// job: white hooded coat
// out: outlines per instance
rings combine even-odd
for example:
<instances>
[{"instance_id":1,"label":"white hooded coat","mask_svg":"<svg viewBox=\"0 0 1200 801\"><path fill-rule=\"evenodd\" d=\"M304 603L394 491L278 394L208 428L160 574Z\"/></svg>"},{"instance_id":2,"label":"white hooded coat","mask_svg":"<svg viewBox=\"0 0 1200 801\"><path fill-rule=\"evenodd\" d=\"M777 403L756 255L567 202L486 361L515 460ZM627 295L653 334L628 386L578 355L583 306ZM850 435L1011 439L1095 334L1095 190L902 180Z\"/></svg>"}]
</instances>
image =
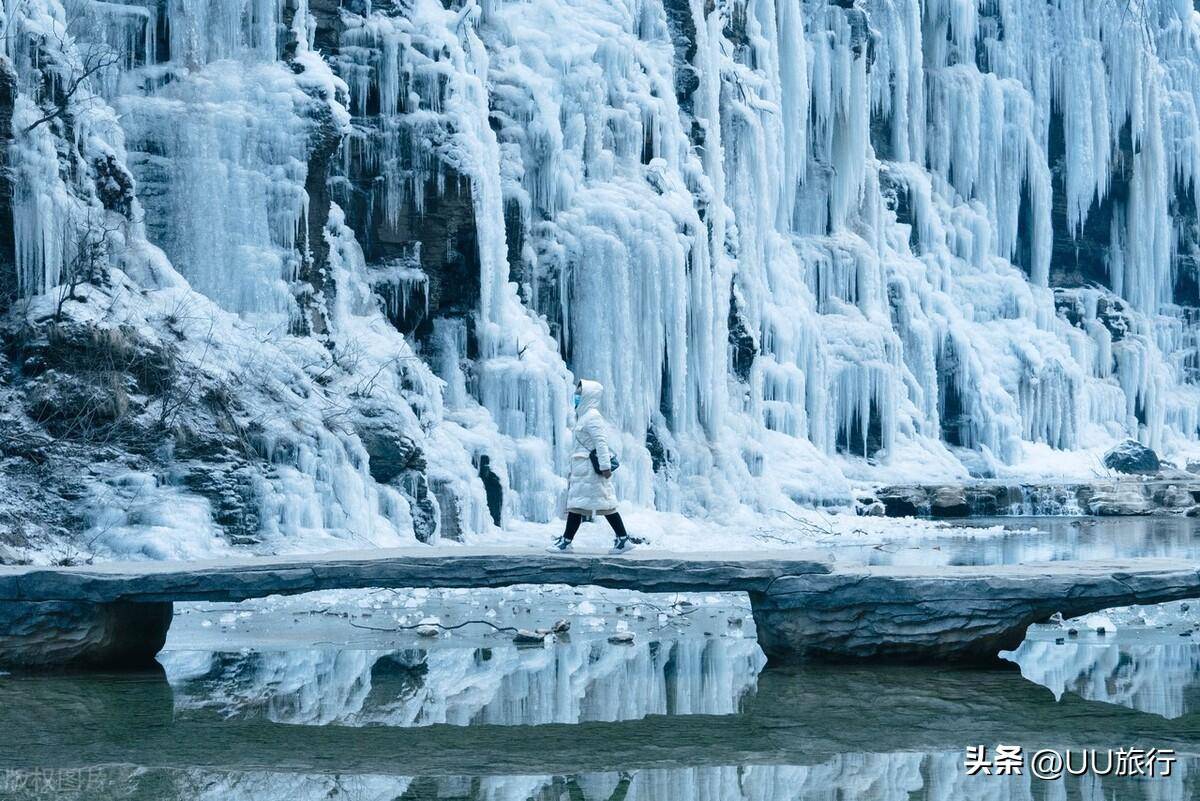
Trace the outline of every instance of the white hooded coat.
<instances>
[{"instance_id":1,"label":"white hooded coat","mask_svg":"<svg viewBox=\"0 0 1200 801\"><path fill-rule=\"evenodd\" d=\"M604 388L600 383L589 380L580 380L580 402L576 412L573 449L571 453L567 502L567 511L584 515L609 514L616 510L616 498L611 478L605 478L594 470L590 460L590 452L595 449L600 469L609 469L611 454L607 434L607 424L599 410L600 403Z\"/></svg>"}]
</instances>

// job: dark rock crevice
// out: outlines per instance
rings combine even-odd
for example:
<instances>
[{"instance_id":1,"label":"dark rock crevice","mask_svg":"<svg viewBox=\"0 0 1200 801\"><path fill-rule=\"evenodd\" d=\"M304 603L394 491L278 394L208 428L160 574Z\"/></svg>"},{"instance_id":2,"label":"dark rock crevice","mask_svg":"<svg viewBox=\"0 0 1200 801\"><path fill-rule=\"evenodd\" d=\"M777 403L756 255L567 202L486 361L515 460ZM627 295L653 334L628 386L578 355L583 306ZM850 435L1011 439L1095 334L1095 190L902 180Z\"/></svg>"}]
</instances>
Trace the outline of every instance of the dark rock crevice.
<instances>
[{"instance_id":1,"label":"dark rock crevice","mask_svg":"<svg viewBox=\"0 0 1200 801\"><path fill-rule=\"evenodd\" d=\"M1109 191L1103 199L1091 203L1081 230L1073 232L1068 217L1066 190L1066 145L1061 112L1055 110L1051 118L1048 158L1051 168L1053 197L1051 211L1053 237L1049 281L1051 287L1114 286L1109 271L1110 252L1114 244L1112 240L1115 220L1120 228L1131 188L1134 151L1130 124L1127 120L1119 133Z\"/></svg>"},{"instance_id":2,"label":"dark rock crevice","mask_svg":"<svg viewBox=\"0 0 1200 801\"><path fill-rule=\"evenodd\" d=\"M731 365L737 378L744 383L749 381L754 361L759 351L759 346L744 312L736 285L731 290L728 323L728 340L731 351Z\"/></svg>"},{"instance_id":3,"label":"dark rock crevice","mask_svg":"<svg viewBox=\"0 0 1200 801\"><path fill-rule=\"evenodd\" d=\"M12 119L18 92L17 87L17 74L11 62L7 57L0 55L0 312L5 311L17 297L18 283L16 270L13 207L14 192L11 151L14 139Z\"/></svg>"}]
</instances>

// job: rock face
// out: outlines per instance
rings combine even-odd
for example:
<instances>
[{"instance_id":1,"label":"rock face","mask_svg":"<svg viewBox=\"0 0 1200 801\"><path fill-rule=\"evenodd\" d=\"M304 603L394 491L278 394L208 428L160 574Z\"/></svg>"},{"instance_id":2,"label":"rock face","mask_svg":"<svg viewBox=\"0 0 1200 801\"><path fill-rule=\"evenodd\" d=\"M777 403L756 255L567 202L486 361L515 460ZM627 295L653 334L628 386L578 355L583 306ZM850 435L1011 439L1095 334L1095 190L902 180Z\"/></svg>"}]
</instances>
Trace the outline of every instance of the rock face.
<instances>
[{"instance_id":1,"label":"rock face","mask_svg":"<svg viewBox=\"0 0 1200 801\"><path fill-rule=\"evenodd\" d=\"M1007 515L1021 507L1026 488L990 482L982 482L978 484L954 485L894 485L881 488L875 496L882 503L887 516L894 517L920 516L925 515L942 518ZM1058 508L1064 506L1060 501Z\"/></svg>"},{"instance_id":2,"label":"rock face","mask_svg":"<svg viewBox=\"0 0 1200 801\"><path fill-rule=\"evenodd\" d=\"M1103 461L1105 467L1122 473L1138 475L1152 475L1158 472L1161 466L1160 460L1155 451L1133 440L1127 440L1105 453Z\"/></svg>"},{"instance_id":3,"label":"rock face","mask_svg":"<svg viewBox=\"0 0 1200 801\"><path fill-rule=\"evenodd\" d=\"M15 268L15 238L13 234L13 214L12 205L14 191L10 149L14 135L12 119L18 93L18 78L15 68L6 55L0 58L0 310L6 310L18 294L17 281L17 272Z\"/></svg>"},{"instance_id":4,"label":"rock face","mask_svg":"<svg viewBox=\"0 0 1200 801\"><path fill-rule=\"evenodd\" d=\"M118 602L96 604L72 601L0 602L0 661L6 668L39 670L78 667L137 668L151 664L165 641L173 611L171 602L140 603Z\"/></svg>"},{"instance_id":5,"label":"rock face","mask_svg":"<svg viewBox=\"0 0 1200 801\"><path fill-rule=\"evenodd\" d=\"M385 410L374 404L364 406L355 422L355 429L368 455L368 468L373 479L382 484L390 484L400 489L409 500L415 538L426 543L436 535L438 527L438 509L432 498L426 472L427 465L424 453L403 426Z\"/></svg>"}]
</instances>

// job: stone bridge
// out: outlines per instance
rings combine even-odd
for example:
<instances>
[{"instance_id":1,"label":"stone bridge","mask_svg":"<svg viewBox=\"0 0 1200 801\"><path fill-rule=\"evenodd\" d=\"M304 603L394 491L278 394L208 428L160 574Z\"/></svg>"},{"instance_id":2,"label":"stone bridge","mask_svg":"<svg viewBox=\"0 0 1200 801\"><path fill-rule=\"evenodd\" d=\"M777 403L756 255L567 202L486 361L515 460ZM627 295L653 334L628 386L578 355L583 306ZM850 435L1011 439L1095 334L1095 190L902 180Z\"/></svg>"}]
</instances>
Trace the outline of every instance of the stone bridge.
<instances>
[{"instance_id":1,"label":"stone bridge","mask_svg":"<svg viewBox=\"0 0 1200 801\"><path fill-rule=\"evenodd\" d=\"M108 563L83 567L0 567L0 664L13 668L138 666L150 662L165 642L175 601L238 601L271 595L354 588L491 588L524 584L594 586L651 592L746 592L750 596L760 644L774 662L810 660L988 663L1020 643L1028 626L1059 612L1069 617L1118 606L1200 597L1200 565L1182 560L1134 559L1117 562L1060 562L998 566L882 567L838 564L829 553L785 551L667 553L644 550L621 556L585 554L553 555L526 548L426 547L187 563Z\"/></svg>"}]
</instances>

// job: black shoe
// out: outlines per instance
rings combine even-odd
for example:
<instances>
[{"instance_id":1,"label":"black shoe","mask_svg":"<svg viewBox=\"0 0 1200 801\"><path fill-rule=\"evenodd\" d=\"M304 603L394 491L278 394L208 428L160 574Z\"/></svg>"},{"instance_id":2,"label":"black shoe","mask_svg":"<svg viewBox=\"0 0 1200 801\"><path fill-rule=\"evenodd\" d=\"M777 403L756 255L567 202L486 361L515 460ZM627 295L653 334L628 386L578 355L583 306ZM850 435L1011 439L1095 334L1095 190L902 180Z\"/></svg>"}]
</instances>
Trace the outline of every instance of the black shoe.
<instances>
[{"instance_id":1,"label":"black shoe","mask_svg":"<svg viewBox=\"0 0 1200 801\"><path fill-rule=\"evenodd\" d=\"M568 553L573 551L573 542L560 535L547 549L550 553Z\"/></svg>"},{"instance_id":2,"label":"black shoe","mask_svg":"<svg viewBox=\"0 0 1200 801\"><path fill-rule=\"evenodd\" d=\"M622 554L632 550L636 547L631 538L627 536L622 537L617 537L614 542L614 545L610 551L610 554Z\"/></svg>"}]
</instances>

